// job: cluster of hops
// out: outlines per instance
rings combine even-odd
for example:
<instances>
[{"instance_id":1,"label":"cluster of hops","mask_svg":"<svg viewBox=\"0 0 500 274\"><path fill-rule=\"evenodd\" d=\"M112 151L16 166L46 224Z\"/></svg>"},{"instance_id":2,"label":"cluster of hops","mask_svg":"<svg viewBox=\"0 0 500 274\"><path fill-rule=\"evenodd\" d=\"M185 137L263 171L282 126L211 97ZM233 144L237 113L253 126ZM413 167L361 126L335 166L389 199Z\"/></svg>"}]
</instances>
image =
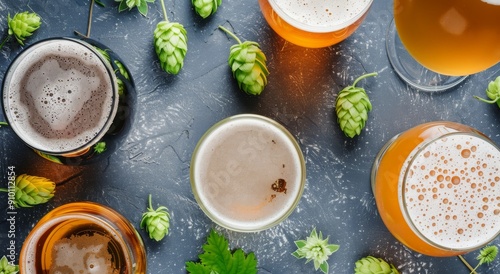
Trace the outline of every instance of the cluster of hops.
<instances>
[{"instance_id":1,"label":"cluster of hops","mask_svg":"<svg viewBox=\"0 0 500 274\"><path fill-rule=\"evenodd\" d=\"M31 13L26 11L27 12L17 13L11 18L9 13L7 20L9 29L8 30L9 36L13 34L19 44L24 45L24 40L33 34L33 32L39 28L41 24L41 20L39 16L35 13Z\"/></svg>"},{"instance_id":2,"label":"cluster of hops","mask_svg":"<svg viewBox=\"0 0 500 274\"><path fill-rule=\"evenodd\" d=\"M340 91L336 100L336 111L338 124L345 135L352 138L355 136L360 134L362 129L363 129L368 118L368 112L373 108L366 92L363 88L356 87L357 82L367 77L374 76L378 73L370 73L361 76L356 79L352 85L347 87Z\"/></svg>"},{"instance_id":3,"label":"cluster of hops","mask_svg":"<svg viewBox=\"0 0 500 274\"><path fill-rule=\"evenodd\" d=\"M125 10L130 10L134 8L136 6L138 10L143 16L147 16L148 11L148 7L147 3L154 3L154 0L115 0L116 2L120 2L118 9L120 13L121 12Z\"/></svg>"},{"instance_id":4,"label":"cluster of hops","mask_svg":"<svg viewBox=\"0 0 500 274\"><path fill-rule=\"evenodd\" d=\"M23 174L16 177L15 182L15 193L14 206L18 208L21 207L31 207L40 204L45 203L49 200L54 196L56 184L46 178L24 174Z\"/></svg>"},{"instance_id":5,"label":"cluster of hops","mask_svg":"<svg viewBox=\"0 0 500 274\"><path fill-rule=\"evenodd\" d=\"M398 270L393 265L388 263L382 259L371 256L366 257L361 259L356 262L354 272L356 274L399 274Z\"/></svg>"},{"instance_id":6,"label":"cluster of hops","mask_svg":"<svg viewBox=\"0 0 500 274\"><path fill-rule=\"evenodd\" d=\"M182 24L175 22L169 22L166 20L158 23L154 32L154 42L155 50L159 59L162 69L168 73L177 75L184 64L184 59L187 52L187 42L188 40L186 31Z\"/></svg>"},{"instance_id":7,"label":"cluster of hops","mask_svg":"<svg viewBox=\"0 0 500 274\"><path fill-rule=\"evenodd\" d=\"M479 97L477 96L473 96L477 99L484 102L492 104L495 103L500 107L500 76L498 76L495 80L490 82L487 87L486 92L487 97L492 100L487 100Z\"/></svg>"},{"instance_id":8,"label":"cluster of hops","mask_svg":"<svg viewBox=\"0 0 500 274\"><path fill-rule=\"evenodd\" d=\"M195 12L203 18L206 18L216 12L218 8L221 4L223 0L192 0L192 5L194 6Z\"/></svg>"},{"instance_id":9,"label":"cluster of hops","mask_svg":"<svg viewBox=\"0 0 500 274\"><path fill-rule=\"evenodd\" d=\"M167 235L170 226L169 222L170 216L168 212L166 207L161 206L154 210L152 206L152 199L150 194L149 197L149 205L147 212L143 213L141 222L140 227L145 229L149 233L149 237L154 240L159 241L163 239Z\"/></svg>"},{"instance_id":10,"label":"cluster of hops","mask_svg":"<svg viewBox=\"0 0 500 274\"><path fill-rule=\"evenodd\" d=\"M219 28L226 32L236 40L239 43L231 46L228 62L233 74L233 76L237 81L240 89L250 95L260 95L267 84L267 77L269 74L266 64L267 60L258 43L251 41L247 41L243 42L231 32L220 25Z\"/></svg>"}]
</instances>

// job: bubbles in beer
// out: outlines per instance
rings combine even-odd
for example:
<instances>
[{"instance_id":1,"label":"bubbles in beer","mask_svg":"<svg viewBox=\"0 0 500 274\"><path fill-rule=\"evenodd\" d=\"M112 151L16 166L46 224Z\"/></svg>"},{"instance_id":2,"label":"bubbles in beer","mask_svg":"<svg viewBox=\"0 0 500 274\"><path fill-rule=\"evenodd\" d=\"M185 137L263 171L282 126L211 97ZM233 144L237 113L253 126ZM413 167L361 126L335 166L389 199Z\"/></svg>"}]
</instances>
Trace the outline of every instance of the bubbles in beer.
<instances>
[{"instance_id":1,"label":"bubbles in beer","mask_svg":"<svg viewBox=\"0 0 500 274\"><path fill-rule=\"evenodd\" d=\"M116 111L117 104L110 75L106 67L98 56L89 49L79 43L70 40L58 39L43 42L21 54L13 64L7 75L9 80L4 88L5 92L4 97L10 122L18 135L31 146L39 150L56 153L70 151L81 147L97 136L109 123L109 119Z\"/></svg>"},{"instance_id":2,"label":"bubbles in beer","mask_svg":"<svg viewBox=\"0 0 500 274\"><path fill-rule=\"evenodd\" d=\"M275 0L276 5L280 7L282 11L295 20L307 25L315 27L330 27L349 23L358 18L360 14L364 11L371 2L370 0L346 1L305 0Z\"/></svg>"},{"instance_id":3,"label":"bubbles in beer","mask_svg":"<svg viewBox=\"0 0 500 274\"><path fill-rule=\"evenodd\" d=\"M465 249L481 245L494 237L500 226L500 187L498 174L500 173L500 151L487 141L471 135L455 134L440 139L430 144L415 155L410 163L409 170L404 182L403 200L408 216L417 230L424 236L436 244L448 248L456 248Z\"/></svg>"}]
</instances>

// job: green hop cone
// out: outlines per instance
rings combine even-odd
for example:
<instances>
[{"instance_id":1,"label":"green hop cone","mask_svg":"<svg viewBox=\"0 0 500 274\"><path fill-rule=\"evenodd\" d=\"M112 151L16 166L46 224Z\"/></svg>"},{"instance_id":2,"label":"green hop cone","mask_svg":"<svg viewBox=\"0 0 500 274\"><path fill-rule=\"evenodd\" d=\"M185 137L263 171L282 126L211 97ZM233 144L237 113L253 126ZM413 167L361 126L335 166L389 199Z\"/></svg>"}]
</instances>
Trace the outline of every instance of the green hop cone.
<instances>
[{"instance_id":1,"label":"green hop cone","mask_svg":"<svg viewBox=\"0 0 500 274\"><path fill-rule=\"evenodd\" d=\"M372 108L368 95L363 88L356 87L357 82L367 77L374 76L378 73L369 73L371 74L366 74L359 77L354 81L353 85L347 87L340 91L336 100L336 107L337 121L341 129L345 134L347 136L352 138L355 136L360 134L362 129L363 129L368 118L368 113Z\"/></svg>"},{"instance_id":2,"label":"green hop cone","mask_svg":"<svg viewBox=\"0 0 500 274\"><path fill-rule=\"evenodd\" d=\"M146 16L147 16L148 10L148 4L146 3L154 3L154 0L115 0L115 2L120 2L118 9L120 13L121 12L124 11L128 9L129 10L133 9L136 6L141 15Z\"/></svg>"},{"instance_id":3,"label":"green hop cone","mask_svg":"<svg viewBox=\"0 0 500 274\"><path fill-rule=\"evenodd\" d=\"M23 207L30 207L47 202L54 196L56 184L46 178L24 174L23 174L16 177L15 182L15 195L14 204L16 208Z\"/></svg>"},{"instance_id":4,"label":"green hop cone","mask_svg":"<svg viewBox=\"0 0 500 274\"><path fill-rule=\"evenodd\" d=\"M160 64L163 70L171 74L178 74L184 63L184 59L187 52L187 32L181 23L163 21L158 23L154 32L154 42L155 50L160 61Z\"/></svg>"},{"instance_id":5,"label":"green hop cone","mask_svg":"<svg viewBox=\"0 0 500 274\"><path fill-rule=\"evenodd\" d=\"M269 72L266 66L266 62L267 60L258 43L251 41L246 41L242 43L240 39L224 27L220 26L218 27L234 38L239 43L231 46L228 61L228 63L231 68L234 77L237 81L240 89L250 95L260 95L264 89L268 82L267 79Z\"/></svg>"},{"instance_id":6,"label":"green hop cone","mask_svg":"<svg viewBox=\"0 0 500 274\"><path fill-rule=\"evenodd\" d=\"M169 221L170 216L168 212L166 207L161 206L154 210L152 206L151 195L149 195L149 206L147 212L143 213L141 222L140 227L145 229L149 234L150 238L158 241L162 240L167 234L170 226Z\"/></svg>"},{"instance_id":7,"label":"green hop cone","mask_svg":"<svg viewBox=\"0 0 500 274\"><path fill-rule=\"evenodd\" d=\"M19 269L19 267L20 266L16 265L9 264L7 257L4 255L0 260L0 273L3 274L14 274L18 273Z\"/></svg>"},{"instance_id":8,"label":"green hop cone","mask_svg":"<svg viewBox=\"0 0 500 274\"><path fill-rule=\"evenodd\" d=\"M192 0L192 4L197 14L201 16L202 18L206 18L217 11L218 7L222 4L222 0Z\"/></svg>"},{"instance_id":9,"label":"green hop cone","mask_svg":"<svg viewBox=\"0 0 500 274\"><path fill-rule=\"evenodd\" d=\"M14 35L19 44L24 45L24 40L33 34L33 32L39 28L41 24L41 20L39 16L35 13L31 13L26 11L27 12L17 13L11 18L9 13L7 21L8 21L8 28L9 26L8 33L10 35Z\"/></svg>"},{"instance_id":10,"label":"green hop cone","mask_svg":"<svg viewBox=\"0 0 500 274\"><path fill-rule=\"evenodd\" d=\"M368 256L359 260L355 264L354 274L399 274L398 270L391 264L388 263L382 259L371 256Z\"/></svg>"},{"instance_id":11,"label":"green hop cone","mask_svg":"<svg viewBox=\"0 0 500 274\"><path fill-rule=\"evenodd\" d=\"M473 96L477 99L483 102L489 103L491 104L496 103L500 108L500 76L498 76L495 80L490 82L487 87L486 92L487 97L492 100L487 100L479 97L477 96Z\"/></svg>"}]
</instances>

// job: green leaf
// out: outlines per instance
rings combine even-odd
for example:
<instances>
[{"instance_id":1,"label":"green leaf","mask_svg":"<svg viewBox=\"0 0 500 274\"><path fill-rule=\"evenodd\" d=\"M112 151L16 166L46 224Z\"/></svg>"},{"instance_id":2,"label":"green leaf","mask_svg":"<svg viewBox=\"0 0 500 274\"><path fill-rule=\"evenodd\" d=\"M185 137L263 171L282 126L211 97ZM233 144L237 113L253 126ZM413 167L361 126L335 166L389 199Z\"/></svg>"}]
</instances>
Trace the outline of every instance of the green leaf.
<instances>
[{"instance_id":1,"label":"green leaf","mask_svg":"<svg viewBox=\"0 0 500 274\"><path fill-rule=\"evenodd\" d=\"M229 249L228 242L222 235L218 234L215 230L211 230L206 242L202 247L204 253L199 255L200 261L199 263L190 262L186 262L186 270L190 273L199 274L197 273L205 274L205 273L209 274L213 271L214 273L235 274L253 274L257 273L257 261L253 252L246 255L242 249L237 249L233 254Z\"/></svg>"}]
</instances>

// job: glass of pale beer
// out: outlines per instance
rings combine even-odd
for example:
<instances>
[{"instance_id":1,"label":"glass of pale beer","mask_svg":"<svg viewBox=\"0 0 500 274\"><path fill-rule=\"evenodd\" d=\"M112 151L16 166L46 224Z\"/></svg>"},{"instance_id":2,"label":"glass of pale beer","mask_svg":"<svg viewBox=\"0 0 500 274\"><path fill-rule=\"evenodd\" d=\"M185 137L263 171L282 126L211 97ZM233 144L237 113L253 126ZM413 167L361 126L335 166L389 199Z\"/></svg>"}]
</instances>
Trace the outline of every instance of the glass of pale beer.
<instances>
[{"instance_id":1,"label":"glass of pale beer","mask_svg":"<svg viewBox=\"0 0 500 274\"><path fill-rule=\"evenodd\" d=\"M306 1L302 0L259 0L260 8L265 19L272 29L279 35L286 40L292 43L303 47L314 48L327 47L339 43L351 35L362 23L368 12L373 0L365 0L349 1L345 0L339 1L313 0Z\"/></svg>"},{"instance_id":2,"label":"glass of pale beer","mask_svg":"<svg viewBox=\"0 0 500 274\"><path fill-rule=\"evenodd\" d=\"M386 42L389 59L394 68L401 78L410 85L420 90L431 91L438 91L450 88L460 83L469 75L477 73L492 67L500 61L500 29L497 24L500 16L500 0L445 0L441 1L423 0L416 1L408 0L394 0L394 19L389 29Z\"/></svg>"},{"instance_id":3,"label":"glass of pale beer","mask_svg":"<svg viewBox=\"0 0 500 274\"><path fill-rule=\"evenodd\" d=\"M377 155L373 165L371 176L372 186L379 214L389 231L402 243L416 252L431 256L442 257L460 255L485 246L500 234L500 149L487 137L472 127L448 121L436 121L415 126L389 140Z\"/></svg>"}]
</instances>

